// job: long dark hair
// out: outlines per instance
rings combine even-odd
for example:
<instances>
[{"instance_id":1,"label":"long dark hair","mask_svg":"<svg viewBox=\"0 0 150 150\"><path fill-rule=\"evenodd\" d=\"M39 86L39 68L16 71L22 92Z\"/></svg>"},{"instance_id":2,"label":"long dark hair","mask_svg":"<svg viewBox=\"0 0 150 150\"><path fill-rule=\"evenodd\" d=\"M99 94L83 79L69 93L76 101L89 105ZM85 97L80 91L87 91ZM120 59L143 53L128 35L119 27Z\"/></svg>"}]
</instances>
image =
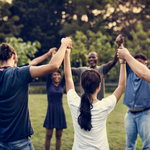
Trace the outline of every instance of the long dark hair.
<instances>
[{"instance_id":1,"label":"long dark hair","mask_svg":"<svg viewBox=\"0 0 150 150\"><path fill-rule=\"evenodd\" d=\"M78 122L81 128L82 129L90 131L92 127L91 120L91 110L93 107L92 102L93 104L93 98L92 100L91 94L93 94L95 92L99 85L101 81L101 79L100 75L97 70L92 69L91 70L87 70L82 73L81 78L81 84L84 90L84 93L81 98L81 102L79 110L80 110L80 114L78 118Z\"/></svg>"},{"instance_id":2,"label":"long dark hair","mask_svg":"<svg viewBox=\"0 0 150 150\"><path fill-rule=\"evenodd\" d=\"M11 59L12 54L16 52L15 51L13 47L8 44L3 42L4 43L0 44L0 60L5 61L9 59L10 57Z\"/></svg>"}]
</instances>

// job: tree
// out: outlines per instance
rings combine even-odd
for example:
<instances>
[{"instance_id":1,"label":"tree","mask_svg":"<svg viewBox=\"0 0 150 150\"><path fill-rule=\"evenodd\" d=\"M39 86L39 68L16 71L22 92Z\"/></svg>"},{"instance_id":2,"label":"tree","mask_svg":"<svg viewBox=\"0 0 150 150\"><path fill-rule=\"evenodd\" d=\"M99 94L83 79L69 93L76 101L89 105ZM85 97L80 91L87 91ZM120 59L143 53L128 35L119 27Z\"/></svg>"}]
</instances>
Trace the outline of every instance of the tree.
<instances>
[{"instance_id":1,"label":"tree","mask_svg":"<svg viewBox=\"0 0 150 150\"><path fill-rule=\"evenodd\" d=\"M70 35L75 34L76 30L81 31L85 34L87 30L90 30L96 33L100 29L103 33L104 34L106 30L105 26L107 26L105 23L104 19L103 19L104 17L107 13L107 5L110 3L112 3L112 0L68 0L66 3L65 11L63 15L64 21L65 19L63 29L59 32L61 36L62 35Z\"/></svg>"},{"instance_id":2,"label":"tree","mask_svg":"<svg viewBox=\"0 0 150 150\"><path fill-rule=\"evenodd\" d=\"M71 66L74 67L88 66L87 60L88 58L88 53L92 51L94 51L98 53L99 59L98 65L101 65L107 63L113 59L117 46L116 46L113 41L113 47L112 44L112 40L111 36L109 36L103 35L101 31L96 32L98 33L91 32L93 31L88 30L85 35L84 33L80 31L76 31L76 32L75 36L72 37L73 43L73 48L71 54ZM118 65L115 65L109 72L107 76L109 79L114 81L118 75L119 73L119 69Z\"/></svg>"},{"instance_id":3,"label":"tree","mask_svg":"<svg viewBox=\"0 0 150 150\"><path fill-rule=\"evenodd\" d=\"M130 33L133 39L132 41L127 39L126 40L126 45L130 52L133 56L138 53L142 53L146 55L148 59L149 57L150 59L150 50L149 52L150 44L150 31L149 29L146 33L143 29L143 28L142 24L138 24L136 27L136 28L135 32L133 29Z\"/></svg>"},{"instance_id":4,"label":"tree","mask_svg":"<svg viewBox=\"0 0 150 150\"><path fill-rule=\"evenodd\" d=\"M19 17L17 15L11 16L11 12L10 9L12 5L5 1L0 0L0 42L4 41L5 38L8 37L18 36L20 34L21 30L21 28L24 27L20 24L21 25L15 25L15 22L18 21L19 21Z\"/></svg>"},{"instance_id":5,"label":"tree","mask_svg":"<svg viewBox=\"0 0 150 150\"><path fill-rule=\"evenodd\" d=\"M30 59L34 57L34 54L39 50L36 48L40 48L41 46L39 42L37 41L36 41L32 43L30 41L26 42L24 42L22 38L18 38L12 37L11 38L7 38L5 39L8 44L9 44L16 50L18 58L18 62L17 64L18 66L21 65L25 64L30 61Z\"/></svg>"},{"instance_id":6,"label":"tree","mask_svg":"<svg viewBox=\"0 0 150 150\"><path fill-rule=\"evenodd\" d=\"M60 36L58 36L58 30L61 29L61 21L62 17L63 5L64 1L62 0L45 0L47 1L39 0L24 0L26 1L18 0L14 0L12 1L13 7L12 9L13 15L19 14L20 20L18 23L19 24L23 24L24 26L21 31L20 37L25 41L32 41L38 40L41 44L42 48L38 53L37 55L41 55L47 51L51 47L58 47L56 46L60 45Z\"/></svg>"}]
</instances>

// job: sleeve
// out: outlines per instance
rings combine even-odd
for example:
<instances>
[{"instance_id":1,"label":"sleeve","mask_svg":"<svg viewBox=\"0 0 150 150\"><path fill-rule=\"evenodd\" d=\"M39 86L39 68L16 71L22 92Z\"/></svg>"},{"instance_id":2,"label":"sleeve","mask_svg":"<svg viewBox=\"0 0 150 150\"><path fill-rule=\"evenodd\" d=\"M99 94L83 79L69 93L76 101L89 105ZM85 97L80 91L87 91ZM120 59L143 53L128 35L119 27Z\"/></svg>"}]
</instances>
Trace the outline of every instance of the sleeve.
<instances>
[{"instance_id":1,"label":"sleeve","mask_svg":"<svg viewBox=\"0 0 150 150\"><path fill-rule=\"evenodd\" d=\"M108 115L114 108L116 104L117 99L116 98L114 95L111 95L106 98L102 99L104 106L107 110Z\"/></svg>"},{"instance_id":2,"label":"sleeve","mask_svg":"<svg viewBox=\"0 0 150 150\"><path fill-rule=\"evenodd\" d=\"M133 72L127 62L126 64L126 69L127 75L128 77L129 73Z\"/></svg>"},{"instance_id":3,"label":"sleeve","mask_svg":"<svg viewBox=\"0 0 150 150\"><path fill-rule=\"evenodd\" d=\"M70 89L67 93L67 99L69 107L70 107L71 104L76 105L74 104L79 103L80 99L80 98L77 93L76 93L74 89Z\"/></svg>"},{"instance_id":4,"label":"sleeve","mask_svg":"<svg viewBox=\"0 0 150 150\"><path fill-rule=\"evenodd\" d=\"M81 72L81 68L71 68L72 74L73 75L79 76L80 78Z\"/></svg>"},{"instance_id":5,"label":"sleeve","mask_svg":"<svg viewBox=\"0 0 150 150\"><path fill-rule=\"evenodd\" d=\"M108 63L106 64L104 64L98 68L98 71L101 75L101 73L105 76L108 72L109 71L108 67Z\"/></svg>"},{"instance_id":6,"label":"sleeve","mask_svg":"<svg viewBox=\"0 0 150 150\"><path fill-rule=\"evenodd\" d=\"M46 89L47 91L50 84L51 86L52 80L51 78L52 74L48 74L46 78Z\"/></svg>"},{"instance_id":7,"label":"sleeve","mask_svg":"<svg viewBox=\"0 0 150 150\"><path fill-rule=\"evenodd\" d=\"M63 88L65 84L65 76L64 73L60 83L61 87Z\"/></svg>"},{"instance_id":8,"label":"sleeve","mask_svg":"<svg viewBox=\"0 0 150 150\"><path fill-rule=\"evenodd\" d=\"M19 67L15 68L16 73L17 77L21 84L26 85L28 83L32 82L33 78L31 77L30 70L30 66L26 66L24 67Z\"/></svg>"},{"instance_id":9,"label":"sleeve","mask_svg":"<svg viewBox=\"0 0 150 150\"><path fill-rule=\"evenodd\" d=\"M30 65L28 64L30 63L26 63L26 64L18 66L18 67L22 67Z\"/></svg>"}]
</instances>

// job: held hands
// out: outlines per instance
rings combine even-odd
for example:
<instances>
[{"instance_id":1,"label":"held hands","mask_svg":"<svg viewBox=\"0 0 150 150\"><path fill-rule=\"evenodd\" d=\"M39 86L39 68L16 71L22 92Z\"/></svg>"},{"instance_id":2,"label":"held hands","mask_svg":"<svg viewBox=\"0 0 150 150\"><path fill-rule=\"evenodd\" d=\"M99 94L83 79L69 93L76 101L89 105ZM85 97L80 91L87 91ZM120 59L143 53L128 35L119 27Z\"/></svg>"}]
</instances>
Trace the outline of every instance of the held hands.
<instances>
[{"instance_id":1,"label":"held hands","mask_svg":"<svg viewBox=\"0 0 150 150\"><path fill-rule=\"evenodd\" d=\"M119 47L119 49L117 51L117 57L121 59L124 59L125 61L125 55L129 55L130 54L128 50L129 49Z\"/></svg>"},{"instance_id":2,"label":"held hands","mask_svg":"<svg viewBox=\"0 0 150 150\"><path fill-rule=\"evenodd\" d=\"M119 34L116 38L117 47L119 48L120 46L123 47L124 37L121 35L123 34Z\"/></svg>"},{"instance_id":3,"label":"held hands","mask_svg":"<svg viewBox=\"0 0 150 150\"><path fill-rule=\"evenodd\" d=\"M67 38L62 38L61 41L61 43L66 45L68 47L66 48L72 49L72 41L70 37L65 37Z\"/></svg>"},{"instance_id":4,"label":"held hands","mask_svg":"<svg viewBox=\"0 0 150 150\"><path fill-rule=\"evenodd\" d=\"M56 51L57 49L58 48L55 47L51 48L48 52L49 57L54 55L55 53L56 55Z\"/></svg>"}]
</instances>

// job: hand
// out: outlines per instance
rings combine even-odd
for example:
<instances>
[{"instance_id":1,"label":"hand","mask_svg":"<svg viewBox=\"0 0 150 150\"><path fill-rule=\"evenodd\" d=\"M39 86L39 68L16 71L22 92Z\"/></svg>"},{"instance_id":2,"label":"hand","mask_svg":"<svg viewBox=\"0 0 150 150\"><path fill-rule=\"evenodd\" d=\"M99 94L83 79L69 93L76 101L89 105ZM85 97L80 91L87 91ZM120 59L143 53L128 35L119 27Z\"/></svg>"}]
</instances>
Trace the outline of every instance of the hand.
<instances>
[{"instance_id":1,"label":"hand","mask_svg":"<svg viewBox=\"0 0 150 150\"><path fill-rule=\"evenodd\" d=\"M57 48L55 47L53 48L51 48L48 52L49 57L55 55L53 54L57 54L56 53Z\"/></svg>"},{"instance_id":2,"label":"hand","mask_svg":"<svg viewBox=\"0 0 150 150\"><path fill-rule=\"evenodd\" d=\"M70 37L65 37L67 38L62 38L61 41L61 43L66 45L68 47L66 48L72 49L72 41Z\"/></svg>"},{"instance_id":3,"label":"hand","mask_svg":"<svg viewBox=\"0 0 150 150\"><path fill-rule=\"evenodd\" d=\"M120 47L122 45L123 47L124 37L121 35L123 34L119 34L116 38L117 47Z\"/></svg>"},{"instance_id":4,"label":"hand","mask_svg":"<svg viewBox=\"0 0 150 150\"><path fill-rule=\"evenodd\" d=\"M124 59L125 61L125 55L128 54L126 55L130 54L128 50L129 49L123 48L119 48L117 51L117 57L121 59Z\"/></svg>"},{"instance_id":5,"label":"hand","mask_svg":"<svg viewBox=\"0 0 150 150\"><path fill-rule=\"evenodd\" d=\"M70 55L71 52L71 49L67 48L66 53L67 51Z\"/></svg>"},{"instance_id":6,"label":"hand","mask_svg":"<svg viewBox=\"0 0 150 150\"><path fill-rule=\"evenodd\" d=\"M126 62L127 61L123 59L119 59L120 63L121 64L125 64Z\"/></svg>"}]
</instances>

